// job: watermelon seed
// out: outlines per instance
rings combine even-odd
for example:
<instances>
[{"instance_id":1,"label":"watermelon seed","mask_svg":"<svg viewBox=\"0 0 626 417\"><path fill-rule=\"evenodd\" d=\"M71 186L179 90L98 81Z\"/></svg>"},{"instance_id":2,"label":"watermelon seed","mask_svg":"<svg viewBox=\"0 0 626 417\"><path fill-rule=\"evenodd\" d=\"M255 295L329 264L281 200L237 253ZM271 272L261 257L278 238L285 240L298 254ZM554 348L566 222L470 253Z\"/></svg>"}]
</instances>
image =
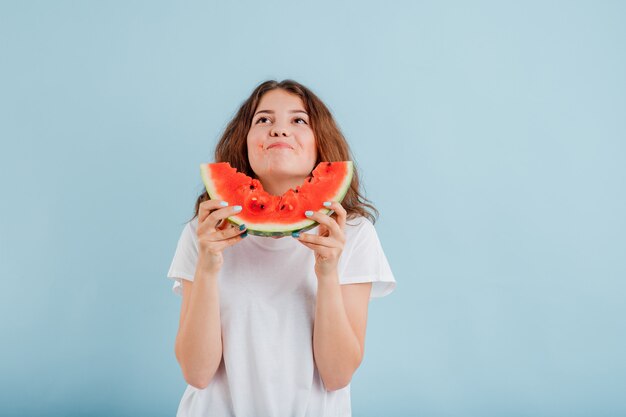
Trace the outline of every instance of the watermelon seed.
<instances>
[{"instance_id":1,"label":"watermelon seed","mask_svg":"<svg viewBox=\"0 0 626 417\"><path fill-rule=\"evenodd\" d=\"M295 189L295 193L298 193L300 191L297 189Z\"/></svg>"},{"instance_id":2,"label":"watermelon seed","mask_svg":"<svg viewBox=\"0 0 626 417\"><path fill-rule=\"evenodd\" d=\"M256 201L258 199L256 197L252 197L251 199L252 201Z\"/></svg>"},{"instance_id":3,"label":"watermelon seed","mask_svg":"<svg viewBox=\"0 0 626 417\"><path fill-rule=\"evenodd\" d=\"M254 185L250 185L250 189L253 190L255 189Z\"/></svg>"},{"instance_id":4,"label":"watermelon seed","mask_svg":"<svg viewBox=\"0 0 626 417\"><path fill-rule=\"evenodd\" d=\"M281 210L283 210L285 207L285 205L283 204L280 209Z\"/></svg>"},{"instance_id":5,"label":"watermelon seed","mask_svg":"<svg viewBox=\"0 0 626 417\"><path fill-rule=\"evenodd\" d=\"M331 166L331 162L329 162L328 161L327 166Z\"/></svg>"},{"instance_id":6,"label":"watermelon seed","mask_svg":"<svg viewBox=\"0 0 626 417\"><path fill-rule=\"evenodd\" d=\"M261 204L260 207L262 209L264 209L265 205L263 204Z\"/></svg>"}]
</instances>

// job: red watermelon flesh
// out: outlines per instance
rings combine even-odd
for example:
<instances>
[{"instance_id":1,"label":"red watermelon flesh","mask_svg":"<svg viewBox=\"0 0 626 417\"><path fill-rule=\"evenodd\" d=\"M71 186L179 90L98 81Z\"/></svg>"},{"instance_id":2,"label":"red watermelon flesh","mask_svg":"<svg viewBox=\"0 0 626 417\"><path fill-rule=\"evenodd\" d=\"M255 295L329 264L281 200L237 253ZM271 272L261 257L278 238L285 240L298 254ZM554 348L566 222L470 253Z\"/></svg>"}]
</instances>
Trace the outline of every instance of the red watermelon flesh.
<instances>
[{"instance_id":1,"label":"red watermelon flesh","mask_svg":"<svg viewBox=\"0 0 626 417\"><path fill-rule=\"evenodd\" d=\"M211 199L227 201L230 206L239 205L243 207L241 212L227 219L236 225L245 224L249 234L261 236L285 236L297 231L304 231L315 227L318 223L306 217L303 213L308 210L319 211L329 214L331 210L324 207L322 202L329 201L341 202L349 189L353 174L353 161L338 161L336 162L320 162L303 184L287 191L281 196L271 195L264 190L260 181L239 172L227 162L201 164L201 173L204 184Z\"/></svg>"}]
</instances>

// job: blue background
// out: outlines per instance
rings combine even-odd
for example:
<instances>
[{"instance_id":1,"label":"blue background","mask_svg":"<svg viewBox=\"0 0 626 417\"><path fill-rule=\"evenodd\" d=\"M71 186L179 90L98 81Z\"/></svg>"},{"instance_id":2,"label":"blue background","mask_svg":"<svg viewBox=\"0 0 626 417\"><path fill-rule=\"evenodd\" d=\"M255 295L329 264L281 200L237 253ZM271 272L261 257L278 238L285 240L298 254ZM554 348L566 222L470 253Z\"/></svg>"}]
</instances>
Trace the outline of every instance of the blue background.
<instances>
[{"instance_id":1,"label":"blue background","mask_svg":"<svg viewBox=\"0 0 626 417\"><path fill-rule=\"evenodd\" d=\"M626 142L626 7L624 2L363 2L357 1L297 2L3 1L0 5L0 233L1 293L0 401L3 415L174 416L185 385L173 352L180 302L165 276L183 225L202 186L197 164L210 161L216 140L238 107L260 81L293 78L311 88L328 104L350 143L362 173L366 194L382 212L376 227L399 285L392 295L371 302L365 360L352 381L354 416L611 416L626 414L626 282Z\"/></svg>"}]
</instances>

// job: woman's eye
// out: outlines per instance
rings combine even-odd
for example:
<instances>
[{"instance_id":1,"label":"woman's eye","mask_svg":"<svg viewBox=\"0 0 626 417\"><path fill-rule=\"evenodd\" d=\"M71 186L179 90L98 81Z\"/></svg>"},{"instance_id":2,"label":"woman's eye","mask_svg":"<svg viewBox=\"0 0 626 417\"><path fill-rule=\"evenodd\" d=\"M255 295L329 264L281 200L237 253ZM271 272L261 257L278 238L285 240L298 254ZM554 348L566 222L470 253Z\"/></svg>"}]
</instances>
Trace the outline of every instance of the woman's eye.
<instances>
[{"instance_id":1,"label":"woman's eye","mask_svg":"<svg viewBox=\"0 0 626 417\"><path fill-rule=\"evenodd\" d=\"M294 119L298 124L307 124L306 120L302 118L298 118ZM265 117L260 117L256 122L257 124L261 122L262 123L264 123L264 120L269 120L269 118ZM299 123L298 121L302 121L304 123Z\"/></svg>"}]
</instances>

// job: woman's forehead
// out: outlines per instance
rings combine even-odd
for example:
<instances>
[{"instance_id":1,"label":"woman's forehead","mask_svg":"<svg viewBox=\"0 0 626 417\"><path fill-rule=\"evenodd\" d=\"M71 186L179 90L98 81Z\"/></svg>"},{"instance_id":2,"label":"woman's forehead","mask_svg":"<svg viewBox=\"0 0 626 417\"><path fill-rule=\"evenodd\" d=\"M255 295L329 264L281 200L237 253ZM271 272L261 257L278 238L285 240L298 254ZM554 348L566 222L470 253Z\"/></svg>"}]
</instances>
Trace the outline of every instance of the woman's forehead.
<instances>
[{"instance_id":1,"label":"woman's forehead","mask_svg":"<svg viewBox=\"0 0 626 417\"><path fill-rule=\"evenodd\" d=\"M305 107L303 101L298 95L284 91L284 90L277 89L267 92L260 100L255 113L264 112L272 112L276 110L281 110L285 108L290 112L304 111Z\"/></svg>"}]
</instances>

